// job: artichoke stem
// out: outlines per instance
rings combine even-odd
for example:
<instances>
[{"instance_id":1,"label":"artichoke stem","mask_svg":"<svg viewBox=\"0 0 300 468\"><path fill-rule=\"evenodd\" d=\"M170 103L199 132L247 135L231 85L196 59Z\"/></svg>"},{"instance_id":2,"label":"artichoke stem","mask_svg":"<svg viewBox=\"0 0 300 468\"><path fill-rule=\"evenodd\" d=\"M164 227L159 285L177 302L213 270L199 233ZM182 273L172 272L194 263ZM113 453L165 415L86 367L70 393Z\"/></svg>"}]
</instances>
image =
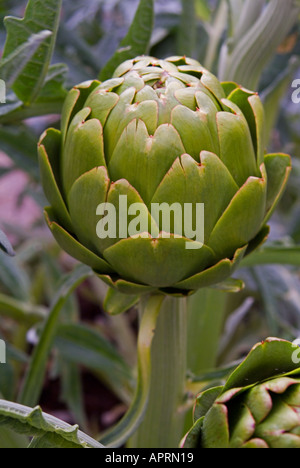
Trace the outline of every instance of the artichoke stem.
<instances>
[{"instance_id":1,"label":"artichoke stem","mask_svg":"<svg viewBox=\"0 0 300 468\"><path fill-rule=\"evenodd\" d=\"M187 314L186 299L167 297L162 304L151 352L152 360L152 368L149 401L145 417L138 430L129 442L130 447L139 448L178 448L184 431L185 413L182 409L185 395L187 346ZM140 315L144 312L147 302L147 298L142 298L140 305Z\"/></svg>"}]
</instances>

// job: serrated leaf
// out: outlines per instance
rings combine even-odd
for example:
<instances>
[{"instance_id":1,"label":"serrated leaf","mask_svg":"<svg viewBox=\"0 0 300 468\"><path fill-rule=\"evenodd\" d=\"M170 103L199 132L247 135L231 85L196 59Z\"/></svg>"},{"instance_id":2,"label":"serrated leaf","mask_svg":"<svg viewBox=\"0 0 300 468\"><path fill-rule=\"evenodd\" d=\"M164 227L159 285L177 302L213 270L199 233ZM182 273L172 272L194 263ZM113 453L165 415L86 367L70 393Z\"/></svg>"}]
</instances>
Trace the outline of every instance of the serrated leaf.
<instances>
[{"instance_id":1,"label":"serrated leaf","mask_svg":"<svg viewBox=\"0 0 300 468\"><path fill-rule=\"evenodd\" d=\"M50 441L54 439L60 448L68 448L71 443L78 448L103 448L103 446L99 443L80 431L77 426L72 426L54 417L42 412L41 407L31 408L11 402L0 400L0 426L8 427L14 431L23 434L42 438L46 444L48 434Z\"/></svg>"},{"instance_id":2,"label":"serrated leaf","mask_svg":"<svg viewBox=\"0 0 300 468\"><path fill-rule=\"evenodd\" d=\"M154 4L153 0L140 0L140 2L133 21L125 38L120 42L120 47L104 67L100 74L100 78L103 82L111 77L118 66L125 61L136 57L137 56L146 54L148 50L152 34L154 19Z\"/></svg>"},{"instance_id":3,"label":"serrated leaf","mask_svg":"<svg viewBox=\"0 0 300 468\"><path fill-rule=\"evenodd\" d=\"M10 256L14 256L15 254L15 253L8 239L2 230L0 228L0 249Z\"/></svg>"},{"instance_id":4,"label":"serrated leaf","mask_svg":"<svg viewBox=\"0 0 300 468\"><path fill-rule=\"evenodd\" d=\"M39 33L31 35L28 40L11 53L5 58L0 61L0 75L1 79L5 81L6 87L8 88L12 87L30 61L37 50L41 45L45 41L53 34L49 31L43 31Z\"/></svg>"},{"instance_id":5,"label":"serrated leaf","mask_svg":"<svg viewBox=\"0 0 300 468\"><path fill-rule=\"evenodd\" d=\"M12 88L19 99L28 105L35 100L43 86L52 56L56 38L59 21L62 0L29 0L23 19L12 17L8 17L4 20L7 31L7 37L3 53L3 59L7 58L16 50L27 42L33 34L38 34L46 30L53 34L44 40L25 67L22 72L14 83Z\"/></svg>"}]
</instances>

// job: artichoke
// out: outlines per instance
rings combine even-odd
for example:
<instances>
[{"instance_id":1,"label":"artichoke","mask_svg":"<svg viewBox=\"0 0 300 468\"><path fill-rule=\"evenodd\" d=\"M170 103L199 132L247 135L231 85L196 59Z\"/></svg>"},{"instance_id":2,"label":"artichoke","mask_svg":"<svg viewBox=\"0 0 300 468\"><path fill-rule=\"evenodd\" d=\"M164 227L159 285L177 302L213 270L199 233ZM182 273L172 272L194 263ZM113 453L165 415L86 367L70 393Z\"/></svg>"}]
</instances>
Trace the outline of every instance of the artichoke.
<instances>
[{"instance_id":1,"label":"artichoke","mask_svg":"<svg viewBox=\"0 0 300 468\"><path fill-rule=\"evenodd\" d=\"M300 376L299 359L295 360L298 364L293 363L293 353L299 354L299 350L295 351L295 345L286 341L271 338L254 347L247 358L233 373L229 378L224 387L216 387L203 392L197 399L194 412L194 425L184 441L184 448L300 448Z\"/></svg>"},{"instance_id":2,"label":"artichoke","mask_svg":"<svg viewBox=\"0 0 300 468\"><path fill-rule=\"evenodd\" d=\"M228 279L244 256L263 242L268 234L267 223L284 189L291 167L289 156L282 154L264 154L264 111L259 96L233 83L222 83L196 61L183 57L173 57L163 60L142 56L119 65L111 80L87 82L73 88L69 93L62 112L61 131L50 129L43 134L39 143L39 155L42 181L45 193L51 205L46 211L46 220L55 238L62 248L72 256L91 267L106 283L124 293L137 294L159 290L167 294L186 295L200 288L218 284ZM180 220L173 218L167 227L159 212L155 217L150 210L151 204L183 207L189 203L196 214L196 206L204 205L203 241L186 235ZM117 227L115 236L101 237L97 234L97 227L106 213L97 211L97 207L106 203L115 207ZM143 230L136 235L129 235L128 226L136 220L130 212L125 222L120 206L121 196L125 196L130 205L140 204L139 220Z\"/></svg>"}]
</instances>

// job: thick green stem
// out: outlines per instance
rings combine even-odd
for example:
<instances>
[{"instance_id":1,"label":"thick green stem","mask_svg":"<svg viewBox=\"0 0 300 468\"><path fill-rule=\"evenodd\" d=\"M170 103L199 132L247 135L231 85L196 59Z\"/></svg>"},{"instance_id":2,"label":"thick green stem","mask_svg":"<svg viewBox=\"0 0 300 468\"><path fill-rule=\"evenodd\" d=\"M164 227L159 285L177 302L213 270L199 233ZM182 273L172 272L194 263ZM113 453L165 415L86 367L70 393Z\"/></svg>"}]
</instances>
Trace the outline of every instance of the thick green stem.
<instances>
[{"instance_id":1,"label":"thick green stem","mask_svg":"<svg viewBox=\"0 0 300 468\"><path fill-rule=\"evenodd\" d=\"M138 339L138 371L136 393L131 405L128 411L117 425L102 435L101 441L105 447L120 447L134 434L142 421L146 412L149 399L149 395L151 382L151 373L152 363L151 348L154 336L156 332L157 320L164 297L161 295L153 295L141 299L144 305L143 312L140 323L140 327Z\"/></svg>"},{"instance_id":2,"label":"thick green stem","mask_svg":"<svg viewBox=\"0 0 300 468\"><path fill-rule=\"evenodd\" d=\"M164 300L158 320L157 327L151 350L152 364L151 380L149 401L144 420L130 442L130 447L141 448L177 448L183 435L185 412L183 408L184 403L186 375L187 321L186 300L168 297ZM141 300L141 315L142 317L148 302Z\"/></svg>"}]
</instances>

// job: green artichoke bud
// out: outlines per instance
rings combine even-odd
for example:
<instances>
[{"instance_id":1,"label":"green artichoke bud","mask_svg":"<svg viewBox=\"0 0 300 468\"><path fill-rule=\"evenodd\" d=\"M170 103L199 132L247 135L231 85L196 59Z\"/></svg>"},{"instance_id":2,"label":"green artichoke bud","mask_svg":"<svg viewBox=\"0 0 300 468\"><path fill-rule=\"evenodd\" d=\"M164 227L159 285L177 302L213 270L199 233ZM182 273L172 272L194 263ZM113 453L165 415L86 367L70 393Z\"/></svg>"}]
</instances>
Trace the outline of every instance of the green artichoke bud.
<instances>
[{"instance_id":1,"label":"green artichoke bud","mask_svg":"<svg viewBox=\"0 0 300 468\"><path fill-rule=\"evenodd\" d=\"M299 348L287 341L271 338L254 347L246 359L233 373L227 381L224 387L216 387L203 392L197 399L194 412L194 425L184 441L184 448L300 448L300 387Z\"/></svg>"},{"instance_id":2,"label":"green artichoke bud","mask_svg":"<svg viewBox=\"0 0 300 468\"><path fill-rule=\"evenodd\" d=\"M228 279L243 257L263 241L268 233L267 223L284 189L291 167L289 156L281 154L264 154L264 112L259 96L232 83L222 83L196 61L183 57L172 57L164 61L149 57L138 57L122 64L116 71L112 79L102 83L97 81L81 84L70 91L63 108L61 131L50 129L42 135L39 145L39 155L43 186L51 207L46 209L46 218L51 231L62 248L75 258L93 268L106 283L122 292L130 294L147 293L158 289L169 294L188 294L200 288L218 284ZM182 225L182 218L174 216L167 227L159 212L153 215L151 208L153 204L184 207L189 203L196 212L196 206L204 205L203 242L187 235ZM106 215L96 209L106 203L114 207L116 215L116 236L100 237L96 228ZM129 205L140 204L139 220L144 230L137 235L129 235L129 225L137 219L129 212L126 220L121 212L121 198L125 196Z\"/></svg>"}]
</instances>

